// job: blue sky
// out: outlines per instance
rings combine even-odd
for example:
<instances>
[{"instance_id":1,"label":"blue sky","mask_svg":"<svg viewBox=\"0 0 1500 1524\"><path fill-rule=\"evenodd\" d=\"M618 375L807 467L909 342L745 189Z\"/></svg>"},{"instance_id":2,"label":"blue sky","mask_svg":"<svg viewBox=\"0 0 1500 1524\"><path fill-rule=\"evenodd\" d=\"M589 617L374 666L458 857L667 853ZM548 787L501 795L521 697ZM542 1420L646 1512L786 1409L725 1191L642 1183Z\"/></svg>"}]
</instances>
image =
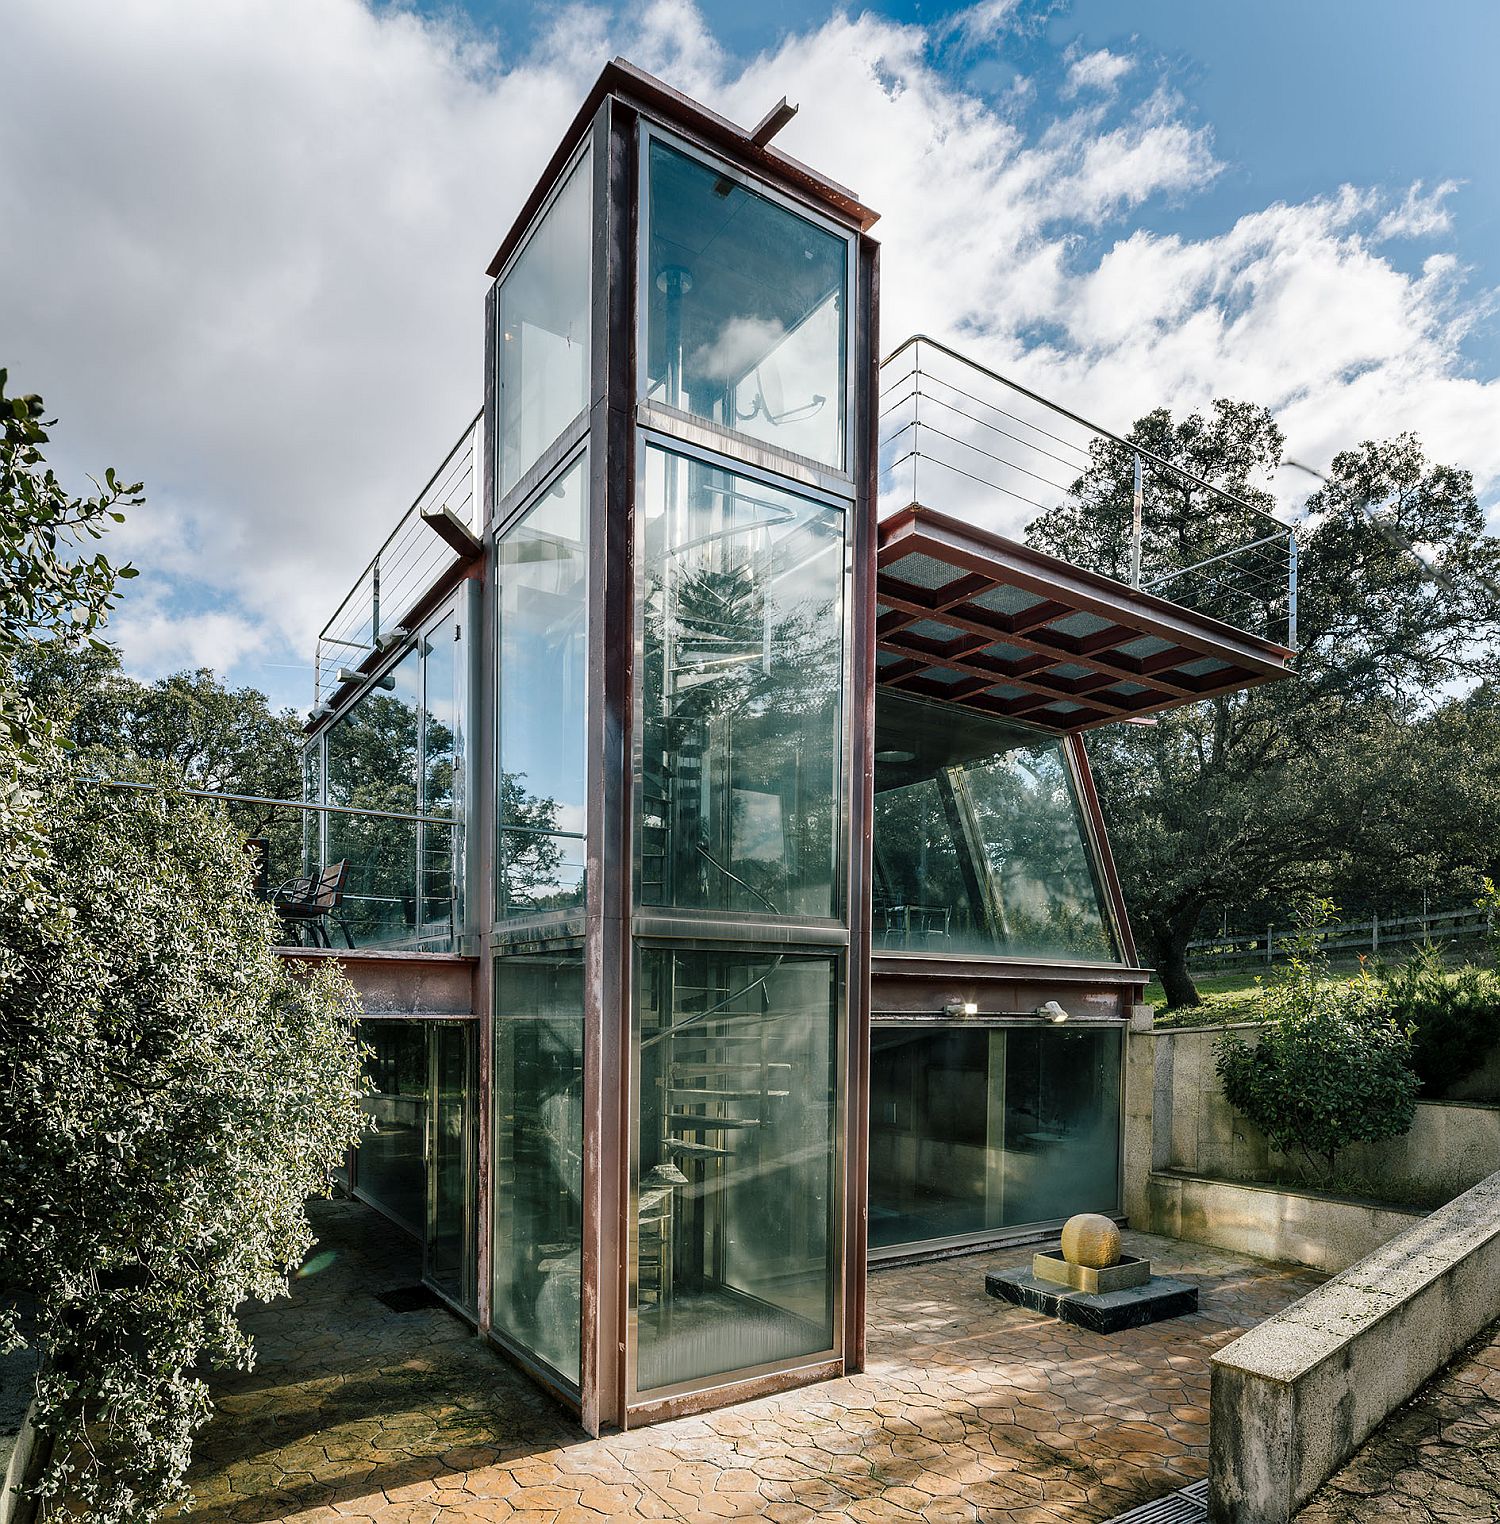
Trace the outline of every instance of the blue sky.
<instances>
[{"instance_id":1,"label":"blue sky","mask_svg":"<svg viewBox=\"0 0 1500 1524\"><path fill-rule=\"evenodd\" d=\"M1500 53L1500 6L1479 0L1265 0L1238 5L1170 0L982 0L966 5L887 4L849 10L725 0L399 6L372 0L9 0L0 69L0 132L30 148L0 163L0 362L59 417L54 458L74 481L109 464L147 483L148 503L113 540L143 568L112 628L130 669L145 676L202 664L305 707L315 632L476 409L481 392L483 268L600 64L618 52L747 125L784 93L803 107L780 141L882 210L886 347L916 328L952 337L985 361L1117 429L1155 405L1195 408L1222 394L1272 406L1296 456L1318 463L1357 440L1414 428L1436 456L1470 467L1491 509L1500 501L1500 183L1493 61Z\"/></svg>"}]
</instances>

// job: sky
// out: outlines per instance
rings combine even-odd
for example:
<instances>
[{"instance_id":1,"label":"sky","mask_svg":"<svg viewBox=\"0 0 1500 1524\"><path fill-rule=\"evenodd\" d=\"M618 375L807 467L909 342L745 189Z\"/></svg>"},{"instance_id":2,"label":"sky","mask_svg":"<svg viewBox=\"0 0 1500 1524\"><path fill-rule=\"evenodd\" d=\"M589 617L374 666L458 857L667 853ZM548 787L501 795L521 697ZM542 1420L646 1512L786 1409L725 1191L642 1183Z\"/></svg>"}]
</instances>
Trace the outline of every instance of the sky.
<instances>
[{"instance_id":1,"label":"sky","mask_svg":"<svg viewBox=\"0 0 1500 1524\"><path fill-rule=\"evenodd\" d=\"M745 125L785 94L802 108L777 142L881 211L885 348L921 328L1119 431L1152 407L1201 408L1217 395L1259 401L1276 411L1292 456L1319 465L1353 442L1415 429L1434 456L1470 468L1492 516L1500 501L1500 138L1491 62L1500 52L1500 9L1488 0L1328 0L1231 6L1180 0L987 0L965 6L904 0L842 10L778 0L652 0L624 5L403 4L338 0L1 0L0 357L14 390L41 392L56 419L52 460L75 486L109 466L146 482L147 502L109 542L141 568L111 626L128 670L145 677L200 665L305 709L315 633L479 406L485 266L601 64L619 53Z\"/></svg>"}]
</instances>

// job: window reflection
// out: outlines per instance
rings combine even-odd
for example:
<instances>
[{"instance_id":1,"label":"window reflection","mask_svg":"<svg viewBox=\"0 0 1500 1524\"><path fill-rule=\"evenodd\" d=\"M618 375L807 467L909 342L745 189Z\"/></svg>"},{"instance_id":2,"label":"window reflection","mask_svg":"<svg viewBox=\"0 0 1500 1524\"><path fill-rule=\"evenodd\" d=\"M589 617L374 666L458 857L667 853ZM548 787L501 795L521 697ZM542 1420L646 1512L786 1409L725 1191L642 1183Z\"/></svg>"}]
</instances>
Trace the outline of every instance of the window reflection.
<instances>
[{"instance_id":1,"label":"window reflection","mask_svg":"<svg viewBox=\"0 0 1500 1524\"><path fill-rule=\"evenodd\" d=\"M499 304L500 393L498 462L500 494L508 492L586 406L589 385L590 311L591 177L589 156L586 152L502 281Z\"/></svg>"},{"instance_id":2,"label":"window reflection","mask_svg":"<svg viewBox=\"0 0 1500 1524\"><path fill-rule=\"evenodd\" d=\"M581 951L553 955L503 957L496 962L494 1053L495 1103L492 1192L494 1212L494 1320L497 1328L576 1385L579 1373L582 1218L583 1080L583 1003Z\"/></svg>"},{"instance_id":3,"label":"window reflection","mask_svg":"<svg viewBox=\"0 0 1500 1524\"><path fill-rule=\"evenodd\" d=\"M839 468L844 460L846 241L699 161L653 139L650 145L649 233L645 293L647 304L646 359L648 396L778 447Z\"/></svg>"},{"instance_id":4,"label":"window reflection","mask_svg":"<svg viewBox=\"0 0 1500 1524\"><path fill-rule=\"evenodd\" d=\"M832 1347L835 1250L836 965L831 958L691 953L651 949L639 953L639 1093L636 1238L637 1388L641 1391L820 1352Z\"/></svg>"},{"instance_id":5,"label":"window reflection","mask_svg":"<svg viewBox=\"0 0 1500 1524\"><path fill-rule=\"evenodd\" d=\"M586 771L587 602L586 481L584 458L577 460L497 546L499 617L499 871L497 876L498 914L510 916L583 904Z\"/></svg>"},{"instance_id":6,"label":"window reflection","mask_svg":"<svg viewBox=\"0 0 1500 1524\"><path fill-rule=\"evenodd\" d=\"M826 917L835 914L842 673L843 515L838 511L653 446L646 459L641 775L638 847L642 902L649 905Z\"/></svg>"},{"instance_id":7,"label":"window reflection","mask_svg":"<svg viewBox=\"0 0 1500 1524\"><path fill-rule=\"evenodd\" d=\"M875 854L874 936L876 947L970 953L1068 957L1109 962L1116 954L1069 769L1059 741L952 705L935 706L882 691L877 698L874 846Z\"/></svg>"},{"instance_id":8,"label":"window reflection","mask_svg":"<svg viewBox=\"0 0 1500 1524\"><path fill-rule=\"evenodd\" d=\"M872 1248L914 1244L1063 1219L1082 1211L1112 1212L1118 1209L1118 1183L1121 1032L1117 1029L876 1028L872 1035L869 1231Z\"/></svg>"},{"instance_id":9,"label":"window reflection","mask_svg":"<svg viewBox=\"0 0 1500 1524\"><path fill-rule=\"evenodd\" d=\"M413 1234L425 1235L425 1176L423 1148L426 1127L429 1086L426 1030L420 1023L369 1021L361 1023L360 1036L371 1050L365 1064L374 1089L361 1103L375 1123L375 1130L365 1135L357 1147L357 1190Z\"/></svg>"}]
</instances>

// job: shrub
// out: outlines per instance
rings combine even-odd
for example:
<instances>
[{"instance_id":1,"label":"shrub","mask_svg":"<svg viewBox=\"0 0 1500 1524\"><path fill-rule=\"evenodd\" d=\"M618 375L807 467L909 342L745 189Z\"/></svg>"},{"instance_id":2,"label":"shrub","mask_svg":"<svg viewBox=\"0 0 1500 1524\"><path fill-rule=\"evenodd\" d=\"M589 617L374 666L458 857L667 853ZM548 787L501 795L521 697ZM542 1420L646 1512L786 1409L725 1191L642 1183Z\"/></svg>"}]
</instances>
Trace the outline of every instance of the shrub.
<instances>
[{"instance_id":1,"label":"shrub","mask_svg":"<svg viewBox=\"0 0 1500 1524\"><path fill-rule=\"evenodd\" d=\"M1367 973L1353 979L1333 979L1317 946L1317 931L1336 915L1331 904L1320 900L1305 914L1287 966L1266 986L1268 1020L1255 1047L1247 1046L1236 1033L1226 1033L1216 1046L1216 1067L1228 1102L1263 1131L1281 1152L1301 1158L1310 1177L1323 1182L1332 1177L1339 1151L1350 1143L1375 1141L1405 1134L1414 1119L1418 1080L1410 1066L1411 1034L1379 1011L1379 985Z\"/></svg>"},{"instance_id":2,"label":"shrub","mask_svg":"<svg viewBox=\"0 0 1500 1524\"><path fill-rule=\"evenodd\" d=\"M1380 1011L1400 1027L1413 1029L1412 1064L1426 1096L1443 1096L1452 1085L1474 1073L1500 1040L1500 985L1491 973L1468 965L1451 973L1444 968L1440 950L1430 944L1417 950L1408 960L1385 973L1385 991L1380 1000Z\"/></svg>"}]
</instances>

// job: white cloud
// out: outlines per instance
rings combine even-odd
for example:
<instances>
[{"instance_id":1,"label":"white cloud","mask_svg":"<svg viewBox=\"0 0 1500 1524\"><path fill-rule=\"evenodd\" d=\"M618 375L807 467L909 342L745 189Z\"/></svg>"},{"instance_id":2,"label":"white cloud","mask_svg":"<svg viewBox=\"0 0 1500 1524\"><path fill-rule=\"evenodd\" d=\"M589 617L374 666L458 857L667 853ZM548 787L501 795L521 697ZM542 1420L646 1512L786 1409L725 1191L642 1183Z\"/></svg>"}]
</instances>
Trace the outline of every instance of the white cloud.
<instances>
[{"instance_id":1,"label":"white cloud","mask_svg":"<svg viewBox=\"0 0 1500 1524\"><path fill-rule=\"evenodd\" d=\"M1500 483L1500 385L1467 374L1458 344L1488 306L1442 248L1455 187L1347 190L1302 204L1252 209L1218 236L1195 241L1153 232L1151 206L1193 196L1221 171L1208 130L1167 90L1128 101L1113 88L1136 62L1128 53L1064 55L1053 61L1069 103L1039 130L1016 107L1035 95L1024 76L987 99L942 69L952 50L1003 57L1017 5L985 0L938 35L871 15L834 14L743 65L725 54L690 0L654 0L627 15L581 4L557 10L528 54L504 58L463 26L354 0L10 0L0 61L0 131L28 148L0 161L0 332L14 385L43 391L58 416L59 465L73 474L110 463L147 480L150 503L121 538L146 569L116 627L133 668L213 658L272 686L282 660L308 658L313 633L479 404L485 264L601 63L619 51L736 120L753 123L783 92L802 109L777 141L881 210L885 348L918 327L937 334L1117 428L1154 405L1203 406L1214 394L1254 398L1280 409L1295 451L1317 463L1355 439L1415 427L1437 453L1474 467L1489 492ZM1400 265L1385 244L1405 239Z\"/></svg>"},{"instance_id":2,"label":"white cloud","mask_svg":"<svg viewBox=\"0 0 1500 1524\"><path fill-rule=\"evenodd\" d=\"M1087 89L1107 93L1112 92L1123 78L1135 68L1135 60L1124 55L1102 49L1075 57L1069 68L1063 89L1064 96L1073 96Z\"/></svg>"}]
</instances>

